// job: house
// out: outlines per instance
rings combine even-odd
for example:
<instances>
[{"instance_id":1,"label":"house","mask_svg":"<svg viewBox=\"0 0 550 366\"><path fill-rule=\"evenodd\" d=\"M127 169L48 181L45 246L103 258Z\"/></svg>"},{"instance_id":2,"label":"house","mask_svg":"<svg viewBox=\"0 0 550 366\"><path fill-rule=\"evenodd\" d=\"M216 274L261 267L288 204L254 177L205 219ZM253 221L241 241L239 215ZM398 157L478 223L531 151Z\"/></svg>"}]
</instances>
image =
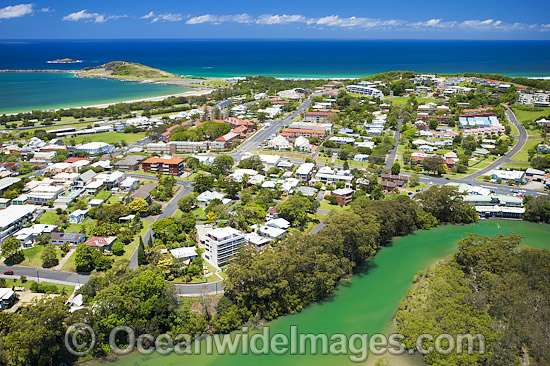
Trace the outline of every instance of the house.
<instances>
[{"instance_id":1,"label":"house","mask_svg":"<svg viewBox=\"0 0 550 366\"><path fill-rule=\"evenodd\" d=\"M281 135L279 135L268 141L267 146L269 148L280 150L291 149L291 145L285 137Z\"/></svg>"},{"instance_id":2,"label":"house","mask_svg":"<svg viewBox=\"0 0 550 366\"><path fill-rule=\"evenodd\" d=\"M295 178L301 181L307 182L308 181L312 178L313 174L313 170L316 164L312 163L305 163L298 167L298 168L295 173Z\"/></svg>"},{"instance_id":3,"label":"house","mask_svg":"<svg viewBox=\"0 0 550 366\"><path fill-rule=\"evenodd\" d=\"M381 177L382 178L381 183L385 193L390 193L394 191L398 188L406 188L408 183L408 177L404 176L405 175L382 174Z\"/></svg>"},{"instance_id":4,"label":"house","mask_svg":"<svg viewBox=\"0 0 550 366\"><path fill-rule=\"evenodd\" d=\"M81 174L77 176L73 182L74 187L81 187L81 188L85 187L88 183L92 181L93 178L98 174L94 172L94 171L90 169Z\"/></svg>"},{"instance_id":5,"label":"house","mask_svg":"<svg viewBox=\"0 0 550 366\"><path fill-rule=\"evenodd\" d=\"M54 151L48 151L46 152L39 152L35 153L33 157L30 161L31 163L42 164L47 163L51 163L52 159L56 157L58 152Z\"/></svg>"},{"instance_id":6,"label":"house","mask_svg":"<svg viewBox=\"0 0 550 366\"><path fill-rule=\"evenodd\" d=\"M52 177L53 183L56 185L64 186L68 186L73 185L74 182L79 175L78 173L68 173L62 172L64 173L59 173Z\"/></svg>"},{"instance_id":7,"label":"house","mask_svg":"<svg viewBox=\"0 0 550 366\"><path fill-rule=\"evenodd\" d=\"M313 197L316 195L317 191L318 190L313 187L303 186L301 186L296 189L296 192L300 192L303 195L309 197Z\"/></svg>"},{"instance_id":8,"label":"house","mask_svg":"<svg viewBox=\"0 0 550 366\"><path fill-rule=\"evenodd\" d=\"M114 150L114 146L106 143L104 142L91 142L85 144L77 145L76 148L77 151L81 151L85 152L90 155L99 155L112 152Z\"/></svg>"},{"instance_id":9,"label":"house","mask_svg":"<svg viewBox=\"0 0 550 366\"><path fill-rule=\"evenodd\" d=\"M31 227L27 227L20 230L13 234L13 236L20 241L23 249L29 248L33 246L35 241L38 236L45 234L51 234L57 226L55 225L35 224Z\"/></svg>"},{"instance_id":10,"label":"house","mask_svg":"<svg viewBox=\"0 0 550 366\"><path fill-rule=\"evenodd\" d=\"M141 186L140 186L138 190L131 194L131 200L138 198L144 199L145 201L150 202L151 200L151 192L157 187L157 183L145 183Z\"/></svg>"},{"instance_id":11,"label":"house","mask_svg":"<svg viewBox=\"0 0 550 366\"><path fill-rule=\"evenodd\" d=\"M98 192L103 188L103 180L96 180L89 183L84 187L85 191L86 194L90 195L94 195Z\"/></svg>"},{"instance_id":12,"label":"house","mask_svg":"<svg viewBox=\"0 0 550 366\"><path fill-rule=\"evenodd\" d=\"M230 227L226 227L222 228L217 228L206 233L206 247L205 258L209 260L219 267L227 265L237 252L242 244L245 243L245 235L240 231Z\"/></svg>"},{"instance_id":13,"label":"house","mask_svg":"<svg viewBox=\"0 0 550 366\"><path fill-rule=\"evenodd\" d=\"M142 155L129 155L124 158L114 163L115 169L134 171L139 170L140 165L146 158L146 156Z\"/></svg>"},{"instance_id":14,"label":"house","mask_svg":"<svg viewBox=\"0 0 550 366\"><path fill-rule=\"evenodd\" d=\"M245 239L248 244L252 246L256 249L259 250L265 246L265 245L271 241L271 238L262 236L254 232L245 235Z\"/></svg>"},{"instance_id":15,"label":"house","mask_svg":"<svg viewBox=\"0 0 550 366\"><path fill-rule=\"evenodd\" d=\"M194 260L198 255L196 247L192 246L190 247L181 247L169 250L170 253L177 259L182 259L188 261Z\"/></svg>"},{"instance_id":16,"label":"house","mask_svg":"<svg viewBox=\"0 0 550 366\"><path fill-rule=\"evenodd\" d=\"M93 247L96 247L99 251L103 253L106 251L110 252L112 247L112 245L115 241L117 237L116 236L100 237L95 237L95 236L88 239L85 243L85 245Z\"/></svg>"},{"instance_id":17,"label":"house","mask_svg":"<svg viewBox=\"0 0 550 366\"><path fill-rule=\"evenodd\" d=\"M4 310L10 308L15 302L16 301L15 292L12 288L0 288L0 310Z\"/></svg>"},{"instance_id":18,"label":"house","mask_svg":"<svg viewBox=\"0 0 550 366\"><path fill-rule=\"evenodd\" d=\"M21 179L20 178L10 177L6 177L8 178L4 178L0 179L0 195L1 195L13 185L21 181Z\"/></svg>"},{"instance_id":19,"label":"house","mask_svg":"<svg viewBox=\"0 0 550 366\"><path fill-rule=\"evenodd\" d=\"M378 89L375 88L370 86L358 85L351 85L347 86L347 91L351 93L355 93L373 97L376 98L383 98L384 96L383 92Z\"/></svg>"},{"instance_id":20,"label":"house","mask_svg":"<svg viewBox=\"0 0 550 366\"><path fill-rule=\"evenodd\" d=\"M90 208L94 208L99 206L104 203L104 200L102 199L93 199L88 202Z\"/></svg>"},{"instance_id":21,"label":"house","mask_svg":"<svg viewBox=\"0 0 550 366\"><path fill-rule=\"evenodd\" d=\"M279 218L279 214L275 206L272 206L271 208L270 206L266 212L266 218L269 219L274 219Z\"/></svg>"},{"instance_id":22,"label":"house","mask_svg":"<svg viewBox=\"0 0 550 366\"><path fill-rule=\"evenodd\" d=\"M261 236L266 237L272 239L277 239L282 237L286 234L287 230L278 228L276 227L264 226L260 226L262 227L259 227L258 231Z\"/></svg>"},{"instance_id":23,"label":"house","mask_svg":"<svg viewBox=\"0 0 550 366\"><path fill-rule=\"evenodd\" d=\"M221 201L224 197L226 195L213 191L206 191L197 196L197 201L199 205L205 207L209 205L213 200L217 199Z\"/></svg>"},{"instance_id":24,"label":"house","mask_svg":"<svg viewBox=\"0 0 550 366\"><path fill-rule=\"evenodd\" d=\"M106 189L111 190L116 187L118 187L123 180L124 180L125 174L126 173L116 170L118 171L108 172L104 172L97 175L93 178L93 181L102 181L102 182Z\"/></svg>"},{"instance_id":25,"label":"house","mask_svg":"<svg viewBox=\"0 0 550 366\"><path fill-rule=\"evenodd\" d=\"M85 241L85 235L74 231L70 233L59 233L55 232L51 233L50 240L50 244L58 245L58 246L62 245L66 243L73 247L74 247Z\"/></svg>"},{"instance_id":26,"label":"house","mask_svg":"<svg viewBox=\"0 0 550 366\"><path fill-rule=\"evenodd\" d=\"M369 160L369 155L365 154L356 154L354 157L354 161L363 162L368 162Z\"/></svg>"},{"instance_id":27,"label":"house","mask_svg":"<svg viewBox=\"0 0 550 366\"><path fill-rule=\"evenodd\" d=\"M333 184L342 181L345 183L345 188L349 188L353 179L350 170L339 170L333 169L327 166L323 166L325 167L320 168L312 181L313 183L320 182L326 184Z\"/></svg>"},{"instance_id":28,"label":"house","mask_svg":"<svg viewBox=\"0 0 550 366\"><path fill-rule=\"evenodd\" d=\"M338 206L344 206L352 202L354 190L347 188L342 188L340 189L332 190L331 195L336 196Z\"/></svg>"},{"instance_id":29,"label":"house","mask_svg":"<svg viewBox=\"0 0 550 366\"><path fill-rule=\"evenodd\" d=\"M298 151L310 152L312 150L312 146L308 139L302 136L299 136L295 139L294 144L294 148Z\"/></svg>"},{"instance_id":30,"label":"house","mask_svg":"<svg viewBox=\"0 0 550 366\"><path fill-rule=\"evenodd\" d=\"M27 193L27 203L32 204L47 205L49 201L53 201L63 192L63 188L55 186L47 185L39 185L31 190L31 191Z\"/></svg>"},{"instance_id":31,"label":"house","mask_svg":"<svg viewBox=\"0 0 550 366\"><path fill-rule=\"evenodd\" d=\"M139 182L137 179L131 177L127 177L120 183L119 188L124 191L131 191L136 187Z\"/></svg>"},{"instance_id":32,"label":"house","mask_svg":"<svg viewBox=\"0 0 550 366\"><path fill-rule=\"evenodd\" d=\"M5 208L9 206L10 206L10 205L12 201L12 200L5 198L0 198L0 210L1 208Z\"/></svg>"},{"instance_id":33,"label":"house","mask_svg":"<svg viewBox=\"0 0 550 366\"><path fill-rule=\"evenodd\" d=\"M266 222L265 226L270 227L272 227L284 230L288 230L290 226L290 222L282 218L278 218L276 219L272 219Z\"/></svg>"},{"instance_id":34,"label":"house","mask_svg":"<svg viewBox=\"0 0 550 366\"><path fill-rule=\"evenodd\" d=\"M484 157L490 154L491 153L487 150L482 148L478 148L473 152L473 156L476 157Z\"/></svg>"},{"instance_id":35,"label":"house","mask_svg":"<svg viewBox=\"0 0 550 366\"><path fill-rule=\"evenodd\" d=\"M79 209L69 214L69 220L71 224L78 224L82 222L87 216L88 210L83 210Z\"/></svg>"},{"instance_id":36,"label":"house","mask_svg":"<svg viewBox=\"0 0 550 366\"><path fill-rule=\"evenodd\" d=\"M143 161L142 164L143 170L146 172L156 172L178 176L184 173L183 172L184 164L182 159L178 158L160 158L154 157Z\"/></svg>"}]
</instances>

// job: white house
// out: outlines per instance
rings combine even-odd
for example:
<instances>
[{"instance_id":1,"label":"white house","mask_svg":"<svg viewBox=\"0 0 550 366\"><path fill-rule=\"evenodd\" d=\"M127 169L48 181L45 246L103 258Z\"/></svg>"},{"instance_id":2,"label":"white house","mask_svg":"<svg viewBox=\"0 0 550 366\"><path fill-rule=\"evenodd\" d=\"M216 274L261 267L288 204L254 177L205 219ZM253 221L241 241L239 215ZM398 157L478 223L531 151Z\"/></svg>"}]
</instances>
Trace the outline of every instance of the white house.
<instances>
[{"instance_id":1,"label":"white house","mask_svg":"<svg viewBox=\"0 0 550 366\"><path fill-rule=\"evenodd\" d=\"M89 210L83 210L79 209L69 214L69 220L71 224L78 224L82 222L87 215L88 211Z\"/></svg>"},{"instance_id":2,"label":"white house","mask_svg":"<svg viewBox=\"0 0 550 366\"><path fill-rule=\"evenodd\" d=\"M310 152L312 148L312 146L307 138L306 138L302 136L298 136L295 140L294 142L294 146L296 150L301 151Z\"/></svg>"},{"instance_id":3,"label":"white house","mask_svg":"<svg viewBox=\"0 0 550 366\"><path fill-rule=\"evenodd\" d=\"M268 141L267 146L269 148L280 150L291 149L291 145L287 139L282 135L278 135L272 139Z\"/></svg>"},{"instance_id":4,"label":"white house","mask_svg":"<svg viewBox=\"0 0 550 366\"><path fill-rule=\"evenodd\" d=\"M223 200L224 196L225 195L214 191L206 191L197 196L197 201L200 206L208 206L214 199Z\"/></svg>"},{"instance_id":5,"label":"white house","mask_svg":"<svg viewBox=\"0 0 550 366\"><path fill-rule=\"evenodd\" d=\"M104 142L90 142L90 143L78 145L76 148L79 151L83 151L91 155L96 155L100 154L109 153L113 151L114 150L114 146L106 143Z\"/></svg>"}]
</instances>

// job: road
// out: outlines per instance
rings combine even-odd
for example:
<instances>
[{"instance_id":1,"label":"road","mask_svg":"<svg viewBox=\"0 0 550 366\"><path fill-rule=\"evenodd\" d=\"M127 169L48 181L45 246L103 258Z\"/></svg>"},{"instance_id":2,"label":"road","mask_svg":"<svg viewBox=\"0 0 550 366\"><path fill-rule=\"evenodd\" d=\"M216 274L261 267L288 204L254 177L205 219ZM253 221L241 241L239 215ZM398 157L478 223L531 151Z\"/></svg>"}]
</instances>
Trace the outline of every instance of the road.
<instances>
[{"instance_id":1,"label":"road","mask_svg":"<svg viewBox=\"0 0 550 366\"><path fill-rule=\"evenodd\" d=\"M36 268L23 266L7 266L2 264L0 267L0 277L6 278L19 279L21 275L25 275L28 280L35 280L35 278L40 280L55 283L73 285L83 284L87 282L90 276L85 274L79 274L71 272L53 270L51 269ZM13 276L2 274L8 270L15 272Z\"/></svg>"},{"instance_id":2,"label":"road","mask_svg":"<svg viewBox=\"0 0 550 366\"><path fill-rule=\"evenodd\" d=\"M259 145L277 135L282 127L287 126L295 118L308 109L311 104L312 97L309 97L306 101L299 106L295 111L282 119L270 121L268 127L264 127L250 137L242 144L237 147L233 152L229 153L234 159L235 161L239 161L244 153L251 152L257 149Z\"/></svg>"},{"instance_id":3,"label":"road","mask_svg":"<svg viewBox=\"0 0 550 366\"><path fill-rule=\"evenodd\" d=\"M397 125L396 130L393 137L395 141L394 147L393 148L389 153L387 156L384 167L386 169L391 169L396 159L396 157L399 145L401 134L402 119L403 118L399 117Z\"/></svg>"},{"instance_id":4,"label":"road","mask_svg":"<svg viewBox=\"0 0 550 366\"><path fill-rule=\"evenodd\" d=\"M193 192L192 182L176 180L176 184L180 185L182 188L168 203L163 211L155 220L156 221L160 219L169 217L173 216L178 208L178 201L184 196ZM130 268L138 268L137 257L137 248L130 258ZM134 178L146 179L153 180L157 180L158 178L153 176L140 174L127 174ZM154 240L154 239L151 226L142 239L147 246L150 237Z\"/></svg>"}]
</instances>

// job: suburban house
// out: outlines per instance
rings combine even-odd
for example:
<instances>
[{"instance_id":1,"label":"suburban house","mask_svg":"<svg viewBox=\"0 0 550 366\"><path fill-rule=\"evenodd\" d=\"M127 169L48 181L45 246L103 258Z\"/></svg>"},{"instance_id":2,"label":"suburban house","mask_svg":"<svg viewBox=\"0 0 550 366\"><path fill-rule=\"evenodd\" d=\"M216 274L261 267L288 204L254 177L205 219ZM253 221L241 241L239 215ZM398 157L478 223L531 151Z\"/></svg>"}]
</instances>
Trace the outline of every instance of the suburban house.
<instances>
[{"instance_id":1,"label":"suburban house","mask_svg":"<svg viewBox=\"0 0 550 366\"><path fill-rule=\"evenodd\" d=\"M62 245L66 243L74 247L85 241L85 235L74 231L70 233L61 233L55 232L51 233L50 240L50 244L58 245Z\"/></svg>"},{"instance_id":2,"label":"suburban house","mask_svg":"<svg viewBox=\"0 0 550 366\"><path fill-rule=\"evenodd\" d=\"M16 299L14 290L11 288L0 288L0 310L4 310L9 308L15 303Z\"/></svg>"},{"instance_id":3,"label":"suburban house","mask_svg":"<svg viewBox=\"0 0 550 366\"><path fill-rule=\"evenodd\" d=\"M29 248L33 246L35 241L37 237L47 233L47 234L51 234L57 226L55 225L35 224L31 227L25 227L13 234L13 236L21 242L22 248Z\"/></svg>"},{"instance_id":4,"label":"suburban house","mask_svg":"<svg viewBox=\"0 0 550 366\"><path fill-rule=\"evenodd\" d=\"M219 267L223 266L229 263L229 262L238 251L240 247L245 241L245 235L240 231L230 227L224 227L222 228L217 228L206 233L206 248L205 257Z\"/></svg>"},{"instance_id":5,"label":"suburban house","mask_svg":"<svg viewBox=\"0 0 550 366\"><path fill-rule=\"evenodd\" d=\"M95 247L102 253L106 251L110 252L113 244L117 237L116 236L100 237L96 237L94 236L87 240L86 239L85 245Z\"/></svg>"},{"instance_id":6,"label":"suburban house","mask_svg":"<svg viewBox=\"0 0 550 366\"><path fill-rule=\"evenodd\" d=\"M169 250L172 255L177 259L182 259L188 261L194 260L198 255L195 245L190 247L181 247Z\"/></svg>"},{"instance_id":7,"label":"suburban house","mask_svg":"<svg viewBox=\"0 0 550 366\"><path fill-rule=\"evenodd\" d=\"M408 177L401 175L385 174L381 175L382 179L381 184L383 188L385 193L390 193L394 191L398 188L406 188L408 183Z\"/></svg>"},{"instance_id":8,"label":"suburban house","mask_svg":"<svg viewBox=\"0 0 550 366\"><path fill-rule=\"evenodd\" d=\"M298 167L298 168L295 173L295 178L299 180L299 181L303 181L307 182L308 181L312 178L313 174L313 170L316 164L312 163L305 163Z\"/></svg>"},{"instance_id":9,"label":"suburban house","mask_svg":"<svg viewBox=\"0 0 550 366\"><path fill-rule=\"evenodd\" d=\"M150 202L151 198L151 192L157 187L157 183L144 183L143 185L138 188L138 190L133 193L132 192L131 198L132 200L138 198L144 199L145 201Z\"/></svg>"},{"instance_id":10,"label":"suburban house","mask_svg":"<svg viewBox=\"0 0 550 366\"><path fill-rule=\"evenodd\" d=\"M184 163L182 159L178 158L162 158L152 157L142 162L142 165L144 172L156 172L173 175L179 175L183 174Z\"/></svg>"},{"instance_id":11,"label":"suburban house","mask_svg":"<svg viewBox=\"0 0 550 366\"><path fill-rule=\"evenodd\" d=\"M197 196L197 201L199 205L205 207L209 205L213 200L217 199L221 201L224 197L226 195L213 191L206 191Z\"/></svg>"},{"instance_id":12,"label":"suburban house","mask_svg":"<svg viewBox=\"0 0 550 366\"><path fill-rule=\"evenodd\" d=\"M268 141L267 146L269 148L280 150L285 150L291 149L291 145L287 139L283 136L279 135Z\"/></svg>"},{"instance_id":13,"label":"suburban house","mask_svg":"<svg viewBox=\"0 0 550 366\"><path fill-rule=\"evenodd\" d=\"M38 185L29 192L27 194L27 203L31 204L46 205L49 201L53 201L63 192L63 188L61 187L49 185Z\"/></svg>"},{"instance_id":14,"label":"suburban house","mask_svg":"<svg viewBox=\"0 0 550 366\"><path fill-rule=\"evenodd\" d=\"M73 183L74 186L83 188L84 187L90 182L91 182L93 178L98 174L94 172L94 171L90 169L81 174L77 176Z\"/></svg>"},{"instance_id":15,"label":"suburban house","mask_svg":"<svg viewBox=\"0 0 550 366\"><path fill-rule=\"evenodd\" d=\"M140 165L146 158L146 156L142 155L129 155L124 158L114 163L115 169L134 171L139 170Z\"/></svg>"},{"instance_id":16,"label":"suburban house","mask_svg":"<svg viewBox=\"0 0 550 366\"><path fill-rule=\"evenodd\" d=\"M312 146L308 139L302 136L299 136L295 139L294 144L294 148L298 151L310 152L312 150Z\"/></svg>"},{"instance_id":17,"label":"suburban house","mask_svg":"<svg viewBox=\"0 0 550 366\"><path fill-rule=\"evenodd\" d=\"M332 190L331 195L336 196L338 206L344 206L352 202L353 196L354 191L352 189L348 188L342 188L340 189Z\"/></svg>"},{"instance_id":18,"label":"suburban house","mask_svg":"<svg viewBox=\"0 0 550 366\"><path fill-rule=\"evenodd\" d=\"M14 184L20 182L21 180L20 178L10 177L6 177L8 178L4 178L0 179L0 195L1 195Z\"/></svg>"},{"instance_id":19,"label":"suburban house","mask_svg":"<svg viewBox=\"0 0 550 366\"><path fill-rule=\"evenodd\" d=\"M79 209L69 214L69 222L72 224L78 224L82 222L87 216L88 210L83 210Z\"/></svg>"}]
</instances>

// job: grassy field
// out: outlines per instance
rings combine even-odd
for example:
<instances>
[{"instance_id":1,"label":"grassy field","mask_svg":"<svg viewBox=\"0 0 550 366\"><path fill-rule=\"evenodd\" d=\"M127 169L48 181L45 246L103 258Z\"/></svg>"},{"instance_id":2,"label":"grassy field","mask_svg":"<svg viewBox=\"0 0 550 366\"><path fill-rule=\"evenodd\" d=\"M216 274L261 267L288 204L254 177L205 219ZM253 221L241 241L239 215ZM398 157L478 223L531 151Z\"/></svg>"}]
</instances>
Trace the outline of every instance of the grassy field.
<instances>
[{"instance_id":1,"label":"grassy field","mask_svg":"<svg viewBox=\"0 0 550 366\"><path fill-rule=\"evenodd\" d=\"M59 216L53 211L46 211L39 219L40 224L43 224L52 225L59 220Z\"/></svg>"},{"instance_id":2,"label":"grassy field","mask_svg":"<svg viewBox=\"0 0 550 366\"><path fill-rule=\"evenodd\" d=\"M403 105L411 98L407 97L397 97L393 98L385 99L384 102L390 102L394 105ZM437 102L437 99L431 98L424 98L420 97L419 99L417 96L416 100L417 100L419 104L424 104L432 102Z\"/></svg>"},{"instance_id":3,"label":"grassy field","mask_svg":"<svg viewBox=\"0 0 550 366\"><path fill-rule=\"evenodd\" d=\"M73 137L65 138L63 142L66 142L74 140L76 144L80 144L84 141L99 142L103 142L111 144L118 143L125 141L129 145L130 145L145 137L146 133L145 132L131 133L108 132L106 133L95 134Z\"/></svg>"},{"instance_id":4,"label":"grassy field","mask_svg":"<svg viewBox=\"0 0 550 366\"><path fill-rule=\"evenodd\" d=\"M533 137L529 136L527 141L524 147L517 153L513 156L511 160L518 162L528 162L528 150L533 149L537 145L543 141L543 139L539 137Z\"/></svg>"},{"instance_id":5,"label":"grassy field","mask_svg":"<svg viewBox=\"0 0 550 366\"><path fill-rule=\"evenodd\" d=\"M22 287L26 289L26 290L30 290L30 286L32 282L28 280L24 282L20 280L9 279L5 279L6 281L6 287ZM59 284L52 284L54 285L60 290L64 288L67 295L71 295L74 290L74 286L63 285ZM48 282L40 281L40 283L50 283Z\"/></svg>"},{"instance_id":6,"label":"grassy field","mask_svg":"<svg viewBox=\"0 0 550 366\"><path fill-rule=\"evenodd\" d=\"M36 244L34 247L28 249L24 249L23 252L25 260L18 265L40 268L42 268L42 262L41 255L45 247L45 246ZM63 257L63 253L60 249L56 248L56 253L59 260Z\"/></svg>"},{"instance_id":7,"label":"grassy field","mask_svg":"<svg viewBox=\"0 0 550 366\"><path fill-rule=\"evenodd\" d=\"M517 109L512 107L514 114L515 114L517 119L520 123L529 122L535 121L541 118L550 114L550 111L546 110L538 111L525 111Z\"/></svg>"},{"instance_id":8,"label":"grassy field","mask_svg":"<svg viewBox=\"0 0 550 366\"><path fill-rule=\"evenodd\" d=\"M502 166L509 167L513 167L521 169L526 169L530 167L530 163L526 162L510 162L502 164Z\"/></svg>"},{"instance_id":9,"label":"grassy field","mask_svg":"<svg viewBox=\"0 0 550 366\"><path fill-rule=\"evenodd\" d=\"M339 212L348 210L349 208L348 206L344 206L342 207L335 205L331 205L327 200L323 199L320 203L320 209L324 209L325 210Z\"/></svg>"},{"instance_id":10,"label":"grassy field","mask_svg":"<svg viewBox=\"0 0 550 366\"><path fill-rule=\"evenodd\" d=\"M109 190L103 189L94 196L93 199L101 199L105 201L111 196L111 192Z\"/></svg>"}]
</instances>

